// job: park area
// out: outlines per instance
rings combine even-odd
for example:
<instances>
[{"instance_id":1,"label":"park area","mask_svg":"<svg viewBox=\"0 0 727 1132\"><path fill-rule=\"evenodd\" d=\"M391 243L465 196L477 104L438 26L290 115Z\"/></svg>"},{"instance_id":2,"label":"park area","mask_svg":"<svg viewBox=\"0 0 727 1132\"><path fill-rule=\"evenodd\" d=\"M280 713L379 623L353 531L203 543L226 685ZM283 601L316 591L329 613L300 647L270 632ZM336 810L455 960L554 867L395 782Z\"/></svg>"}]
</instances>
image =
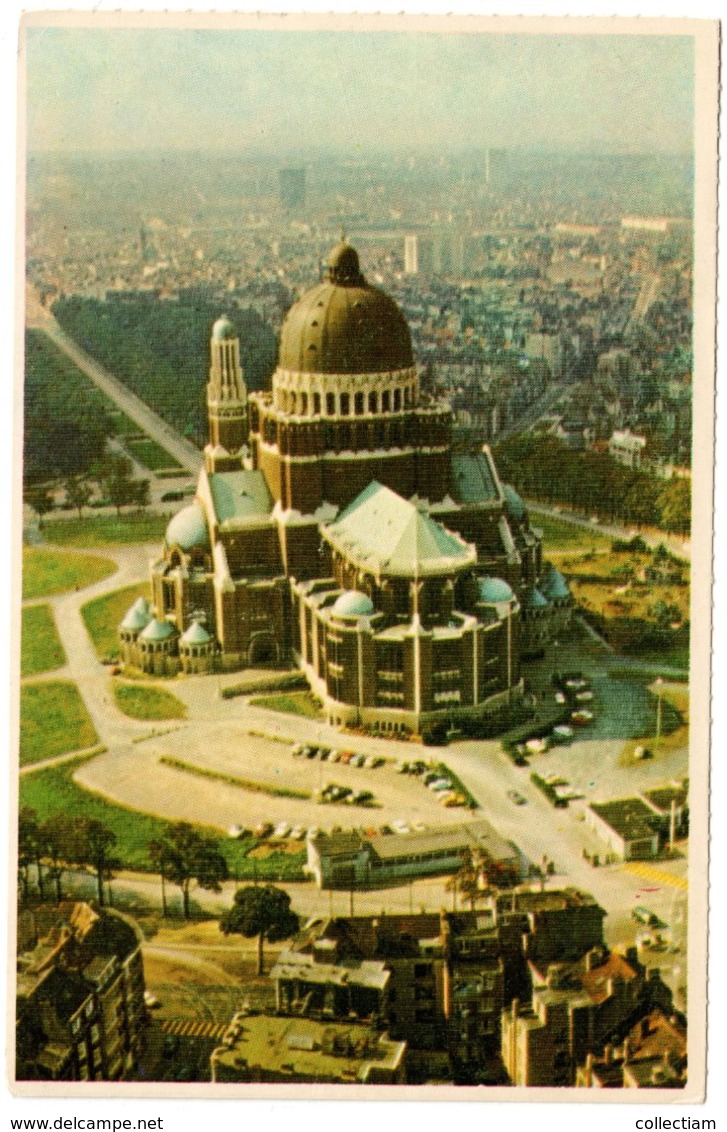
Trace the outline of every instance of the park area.
<instances>
[{"instance_id":1,"label":"park area","mask_svg":"<svg viewBox=\"0 0 727 1132\"><path fill-rule=\"evenodd\" d=\"M139 597L150 598L150 588L148 583L140 582L110 592L83 605L81 611L84 623L100 660L113 660L119 656L119 639L118 635L119 625L130 608Z\"/></svg>"},{"instance_id":2,"label":"park area","mask_svg":"<svg viewBox=\"0 0 727 1132\"><path fill-rule=\"evenodd\" d=\"M75 683L65 681L40 681L22 686L20 692L20 765L24 766L56 757L77 750L89 748L98 742L98 737Z\"/></svg>"},{"instance_id":3,"label":"park area","mask_svg":"<svg viewBox=\"0 0 727 1132\"><path fill-rule=\"evenodd\" d=\"M109 559L98 555L65 552L61 550L39 547L23 547L23 600L30 600L58 595L80 589L103 580L117 571L117 565Z\"/></svg>"},{"instance_id":4,"label":"park area","mask_svg":"<svg viewBox=\"0 0 727 1132\"><path fill-rule=\"evenodd\" d=\"M33 676L62 667L66 662L66 655L58 634L51 607L47 604L38 604L23 607L21 614L21 666L20 673L22 678Z\"/></svg>"}]
</instances>

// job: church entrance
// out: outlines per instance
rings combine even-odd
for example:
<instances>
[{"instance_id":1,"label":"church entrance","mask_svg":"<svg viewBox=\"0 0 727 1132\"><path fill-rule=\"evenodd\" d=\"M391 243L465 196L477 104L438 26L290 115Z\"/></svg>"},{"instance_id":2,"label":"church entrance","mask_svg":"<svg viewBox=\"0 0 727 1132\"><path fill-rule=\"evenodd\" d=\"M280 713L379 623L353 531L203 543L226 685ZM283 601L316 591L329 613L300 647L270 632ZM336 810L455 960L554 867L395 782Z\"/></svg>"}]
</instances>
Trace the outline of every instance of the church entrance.
<instances>
[{"instance_id":1,"label":"church entrance","mask_svg":"<svg viewBox=\"0 0 727 1132\"><path fill-rule=\"evenodd\" d=\"M277 664L279 658L278 653L278 645L273 635L266 631L254 635L251 640L248 653L248 664L253 667L257 667L272 664Z\"/></svg>"}]
</instances>

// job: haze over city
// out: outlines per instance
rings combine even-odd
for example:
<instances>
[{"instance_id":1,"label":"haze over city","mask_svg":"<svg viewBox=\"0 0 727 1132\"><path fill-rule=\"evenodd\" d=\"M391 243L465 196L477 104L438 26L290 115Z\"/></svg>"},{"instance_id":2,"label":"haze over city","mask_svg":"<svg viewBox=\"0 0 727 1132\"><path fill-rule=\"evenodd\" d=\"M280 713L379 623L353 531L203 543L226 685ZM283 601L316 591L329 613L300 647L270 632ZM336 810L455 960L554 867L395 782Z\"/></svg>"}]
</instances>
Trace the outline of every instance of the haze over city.
<instances>
[{"instance_id":1,"label":"haze over city","mask_svg":"<svg viewBox=\"0 0 727 1132\"><path fill-rule=\"evenodd\" d=\"M165 30L29 27L27 35L28 145L30 151L198 149L299 151L300 155L322 147L356 149L403 147L515 146L607 152L691 152L694 122L694 44L689 36L509 35L228 30Z\"/></svg>"}]
</instances>

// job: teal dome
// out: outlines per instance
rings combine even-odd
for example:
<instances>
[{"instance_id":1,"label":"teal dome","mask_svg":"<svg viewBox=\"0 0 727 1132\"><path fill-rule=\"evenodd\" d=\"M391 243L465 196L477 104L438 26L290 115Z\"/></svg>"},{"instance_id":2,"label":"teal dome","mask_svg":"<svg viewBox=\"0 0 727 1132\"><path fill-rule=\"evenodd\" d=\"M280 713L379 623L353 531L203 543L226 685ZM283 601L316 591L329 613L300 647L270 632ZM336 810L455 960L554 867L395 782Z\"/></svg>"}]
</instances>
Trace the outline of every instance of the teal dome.
<instances>
[{"instance_id":1,"label":"teal dome","mask_svg":"<svg viewBox=\"0 0 727 1132\"><path fill-rule=\"evenodd\" d=\"M502 579L495 577L480 578L478 585L479 591L479 602L485 604L498 604L512 602L515 598L514 593L508 583Z\"/></svg>"},{"instance_id":2,"label":"teal dome","mask_svg":"<svg viewBox=\"0 0 727 1132\"><path fill-rule=\"evenodd\" d=\"M125 630L136 632L143 630L149 623L152 617L152 613L148 601L141 596L130 608L127 612L122 622L120 627Z\"/></svg>"},{"instance_id":3,"label":"teal dome","mask_svg":"<svg viewBox=\"0 0 727 1132\"><path fill-rule=\"evenodd\" d=\"M210 635L202 625L198 621L193 621L181 637L181 642L186 645L199 645L208 644L212 639Z\"/></svg>"},{"instance_id":4,"label":"teal dome","mask_svg":"<svg viewBox=\"0 0 727 1132\"><path fill-rule=\"evenodd\" d=\"M233 339L237 337L234 327L227 317L220 317L214 324L212 328L211 336L214 341L221 341Z\"/></svg>"},{"instance_id":5,"label":"teal dome","mask_svg":"<svg viewBox=\"0 0 727 1132\"><path fill-rule=\"evenodd\" d=\"M141 640L149 642L160 642L168 639L176 633L175 627L168 621L153 618L139 636Z\"/></svg>"},{"instance_id":6,"label":"teal dome","mask_svg":"<svg viewBox=\"0 0 727 1132\"><path fill-rule=\"evenodd\" d=\"M351 617L368 616L374 612L374 605L370 598L364 592L354 591L344 591L337 599L332 607L332 614L343 617Z\"/></svg>"},{"instance_id":7,"label":"teal dome","mask_svg":"<svg viewBox=\"0 0 727 1132\"><path fill-rule=\"evenodd\" d=\"M549 601L562 600L572 597L567 582L561 573L551 565L546 568L539 582L539 589Z\"/></svg>"},{"instance_id":8,"label":"teal dome","mask_svg":"<svg viewBox=\"0 0 727 1132\"><path fill-rule=\"evenodd\" d=\"M505 499L506 510L512 519L519 522L524 520L527 514L525 505L522 499L512 486L503 483L502 488Z\"/></svg>"},{"instance_id":9,"label":"teal dome","mask_svg":"<svg viewBox=\"0 0 727 1132\"><path fill-rule=\"evenodd\" d=\"M548 607L549 603L537 587L533 586L529 586L523 591L522 598L523 605L527 609L543 609Z\"/></svg>"},{"instance_id":10,"label":"teal dome","mask_svg":"<svg viewBox=\"0 0 727 1132\"><path fill-rule=\"evenodd\" d=\"M209 538L205 514L200 504L195 502L178 512L171 520L167 527L165 540L168 547L179 546L184 552L196 547L209 549Z\"/></svg>"}]
</instances>

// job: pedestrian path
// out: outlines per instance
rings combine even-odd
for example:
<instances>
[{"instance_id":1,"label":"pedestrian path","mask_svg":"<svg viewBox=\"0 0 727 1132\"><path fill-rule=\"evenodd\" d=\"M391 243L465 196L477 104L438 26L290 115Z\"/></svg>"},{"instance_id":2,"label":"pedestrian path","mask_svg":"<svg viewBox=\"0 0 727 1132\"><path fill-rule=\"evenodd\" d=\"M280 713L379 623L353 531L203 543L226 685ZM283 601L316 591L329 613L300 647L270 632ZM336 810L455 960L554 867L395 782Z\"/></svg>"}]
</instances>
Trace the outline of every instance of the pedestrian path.
<instances>
[{"instance_id":1,"label":"pedestrian path","mask_svg":"<svg viewBox=\"0 0 727 1132\"><path fill-rule=\"evenodd\" d=\"M208 1039L221 1040L228 1028L227 1024L190 1020L188 1019L165 1019L160 1022L160 1027L164 1033L179 1036Z\"/></svg>"},{"instance_id":2,"label":"pedestrian path","mask_svg":"<svg viewBox=\"0 0 727 1132\"><path fill-rule=\"evenodd\" d=\"M642 879L661 885L673 887L686 891L689 883L685 877L677 876L648 864L644 862L629 862L624 865L626 871Z\"/></svg>"}]
</instances>

